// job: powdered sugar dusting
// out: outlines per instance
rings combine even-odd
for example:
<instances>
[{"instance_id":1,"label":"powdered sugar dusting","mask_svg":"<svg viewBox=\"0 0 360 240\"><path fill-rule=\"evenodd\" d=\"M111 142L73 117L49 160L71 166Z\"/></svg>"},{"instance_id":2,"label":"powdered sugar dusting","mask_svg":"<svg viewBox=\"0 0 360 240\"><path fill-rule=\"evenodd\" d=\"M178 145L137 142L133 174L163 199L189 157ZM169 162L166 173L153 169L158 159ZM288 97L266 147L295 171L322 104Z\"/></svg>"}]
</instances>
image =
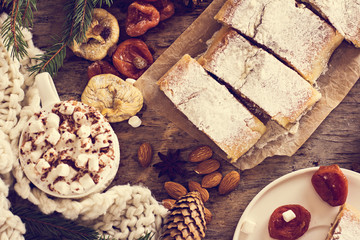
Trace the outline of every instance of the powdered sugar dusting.
<instances>
[{"instance_id":1,"label":"powdered sugar dusting","mask_svg":"<svg viewBox=\"0 0 360 240\"><path fill-rule=\"evenodd\" d=\"M360 235L360 219L351 211L347 209L344 209L342 213L343 213L342 217L340 219L331 239L329 240L353 240L357 239Z\"/></svg>"},{"instance_id":2,"label":"powdered sugar dusting","mask_svg":"<svg viewBox=\"0 0 360 240\"><path fill-rule=\"evenodd\" d=\"M295 72L284 65L274 57L265 51L257 47L252 45L240 35L231 29L225 34L221 40L214 44L218 44L217 51L211 54L205 53L204 58L206 59L204 68L213 73L230 85L241 94L261 108L275 120L279 120L286 119L286 121L295 122L302 112L308 108L312 99L317 100L318 96L314 96L315 89ZM280 124L285 125L281 120Z\"/></svg>"},{"instance_id":3,"label":"powdered sugar dusting","mask_svg":"<svg viewBox=\"0 0 360 240\"><path fill-rule=\"evenodd\" d=\"M336 32L331 26L314 14L307 8L295 6L295 1L287 0L244 0L240 1L236 1L235 6L223 11L227 13L223 17L218 20L235 28L256 41L270 49L276 54L288 62L301 74L306 78L313 71L315 66L325 67L331 54L323 51L332 42ZM321 55L326 54L326 56Z\"/></svg>"},{"instance_id":4,"label":"powdered sugar dusting","mask_svg":"<svg viewBox=\"0 0 360 240\"><path fill-rule=\"evenodd\" d=\"M304 0L304 2L308 2L313 5L315 9L319 10L343 36L348 40L353 42L360 47L360 1L358 0L308 0Z\"/></svg>"},{"instance_id":5,"label":"powdered sugar dusting","mask_svg":"<svg viewBox=\"0 0 360 240\"><path fill-rule=\"evenodd\" d=\"M232 96L226 88L218 83L208 75L202 67L197 62L186 55L183 59L178 62L161 80L160 87L164 92L180 111L182 111L197 128L205 133L228 154L235 151L244 153L260 138L261 134L253 130L257 125L254 116Z\"/></svg>"}]
</instances>

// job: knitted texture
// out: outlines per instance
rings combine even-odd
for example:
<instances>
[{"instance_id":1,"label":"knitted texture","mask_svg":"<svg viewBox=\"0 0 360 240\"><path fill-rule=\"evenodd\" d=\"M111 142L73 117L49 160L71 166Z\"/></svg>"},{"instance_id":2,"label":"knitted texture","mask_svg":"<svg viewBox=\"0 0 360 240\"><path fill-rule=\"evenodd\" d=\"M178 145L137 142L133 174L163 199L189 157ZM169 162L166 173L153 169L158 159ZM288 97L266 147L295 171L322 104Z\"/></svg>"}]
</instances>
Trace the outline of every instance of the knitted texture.
<instances>
[{"instance_id":1,"label":"knitted texture","mask_svg":"<svg viewBox=\"0 0 360 240\"><path fill-rule=\"evenodd\" d=\"M156 232L161 229L162 222L168 211L153 198L149 189L141 186L131 186L127 185L115 186L102 193L97 193L79 200L50 198L45 193L30 185L30 181L26 178L18 160L18 147L20 134L29 118L36 112L40 110L40 99L38 91L34 84L34 75L30 76L26 68L35 64L34 57L42 52L33 45L31 32L26 29L22 29L23 35L28 44L28 56L24 57L20 62L12 58L5 48L1 39L0 44L0 97L1 101L0 110L0 177L8 180L10 170L15 180L14 188L18 195L36 205L46 214L57 212L62 213L65 218L75 220L92 227L100 233L119 239L136 239L148 232ZM7 197L8 188L0 178L0 240L1 239L23 239L22 235L25 231L24 225L18 217L11 214ZM0 17L0 25L6 19L7 15L3 13Z\"/></svg>"}]
</instances>

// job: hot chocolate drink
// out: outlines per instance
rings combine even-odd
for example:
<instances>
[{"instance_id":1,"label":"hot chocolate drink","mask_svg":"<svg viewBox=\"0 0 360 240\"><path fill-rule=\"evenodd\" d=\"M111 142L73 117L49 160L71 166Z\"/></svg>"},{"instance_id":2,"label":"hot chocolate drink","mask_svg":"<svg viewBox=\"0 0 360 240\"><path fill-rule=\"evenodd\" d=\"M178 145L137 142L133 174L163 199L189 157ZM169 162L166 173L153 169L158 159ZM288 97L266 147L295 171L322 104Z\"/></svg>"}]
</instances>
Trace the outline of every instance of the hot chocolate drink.
<instances>
[{"instance_id":1,"label":"hot chocolate drink","mask_svg":"<svg viewBox=\"0 0 360 240\"><path fill-rule=\"evenodd\" d=\"M77 101L65 101L56 103L37 113L30 119L20 139L20 161L26 175L37 187L49 194L59 197L82 197L90 193L96 192L103 189L112 179L117 171L120 156L118 139L107 120L94 108Z\"/></svg>"}]
</instances>

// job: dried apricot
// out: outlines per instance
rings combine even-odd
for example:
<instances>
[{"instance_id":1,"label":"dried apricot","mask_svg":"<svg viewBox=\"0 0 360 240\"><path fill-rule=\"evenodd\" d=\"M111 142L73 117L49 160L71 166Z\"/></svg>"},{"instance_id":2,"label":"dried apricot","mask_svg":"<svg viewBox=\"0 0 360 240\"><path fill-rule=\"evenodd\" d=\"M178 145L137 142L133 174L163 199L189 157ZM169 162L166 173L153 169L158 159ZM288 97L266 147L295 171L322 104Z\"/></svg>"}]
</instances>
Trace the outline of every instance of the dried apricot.
<instances>
[{"instance_id":1,"label":"dried apricot","mask_svg":"<svg viewBox=\"0 0 360 240\"><path fill-rule=\"evenodd\" d=\"M152 3L158 10L160 14L160 21L163 21L169 18L174 15L175 11L175 6L171 1L167 0L158 0Z\"/></svg>"},{"instance_id":2,"label":"dried apricot","mask_svg":"<svg viewBox=\"0 0 360 240\"><path fill-rule=\"evenodd\" d=\"M126 31L129 36L134 37L142 35L148 30L153 27L157 26L160 20L160 13L153 5L148 3L140 2L136 1L129 5L128 10L126 21Z\"/></svg>"},{"instance_id":3,"label":"dried apricot","mask_svg":"<svg viewBox=\"0 0 360 240\"><path fill-rule=\"evenodd\" d=\"M281 206L274 210L269 220L268 229L269 233L272 238L284 240L293 240L298 238L304 234L308 229L311 218L310 212L300 205L294 204L287 205ZM294 212L296 217L292 220L288 222L285 221L282 214L289 210Z\"/></svg>"},{"instance_id":4,"label":"dried apricot","mask_svg":"<svg viewBox=\"0 0 360 240\"><path fill-rule=\"evenodd\" d=\"M311 181L314 188L319 195L323 201L327 202L330 206L339 206L344 204L347 198L348 192L348 182L346 177L341 170L338 165L334 164L329 166L320 166L318 170L313 174Z\"/></svg>"},{"instance_id":5,"label":"dried apricot","mask_svg":"<svg viewBox=\"0 0 360 240\"><path fill-rule=\"evenodd\" d=\"M88 72L88 79L90 79L94 76L101 74L112 74L117 76L120 77L120 75L113 65L106 61L101 60L93 62L90 66L88 66L87 74Z\"/></svg>"},{"instance_id":6,"label":"dried apricot","mask_svg":"<svg viewBox=\"0 0 360 240\"><path fill-rule=\"evenodd\" d=\"M129 39L119 44L113 56L113 63L116 68L119 72L127 77L136 79L140 77L143 72L153 63L153 58L146 44L142 41L138 39Z\"/></svg>"}]
</instances>

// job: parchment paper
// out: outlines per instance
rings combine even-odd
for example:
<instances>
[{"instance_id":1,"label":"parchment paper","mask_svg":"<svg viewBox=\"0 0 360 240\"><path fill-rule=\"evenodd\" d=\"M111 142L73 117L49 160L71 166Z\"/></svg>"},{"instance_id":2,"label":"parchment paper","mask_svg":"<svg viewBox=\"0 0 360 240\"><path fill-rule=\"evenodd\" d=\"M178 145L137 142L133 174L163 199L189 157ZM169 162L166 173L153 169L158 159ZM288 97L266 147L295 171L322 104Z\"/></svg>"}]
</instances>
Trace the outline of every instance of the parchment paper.
<instances>
[{"instance_id":1,"label":"parchment paper","mask_svg":"<svg viewBox=\"0 0 360 240\"><path fill-rule=\"evenodd\" d=\"M287 131L273 121L267 123L267 131L257 143L244 155L232 164L236 167L242 170L251 168L262 162L265 158L277 155L281 155L292 156L304 143L333 109L341 102L359 78L360 76L360 49L357 49L344 41L335 51L329 62L328 68L317 81L322 97L318 103L300 119L297 132L293 134L288 133ZM208 7L189 27L152 65L137 81L135 85L142 91L146 104L167 118L189 134L204 144L211 146L214 151L223 158L226 159L226 154L203 133L196 128L181 112L177 110L170 100L162 93L156 83L183 55L187 53L193 57L197 57L207 49L206 41L222 26L213 19L213 18L226 0L214 0Z\"/></svg>"}]
</instances>

